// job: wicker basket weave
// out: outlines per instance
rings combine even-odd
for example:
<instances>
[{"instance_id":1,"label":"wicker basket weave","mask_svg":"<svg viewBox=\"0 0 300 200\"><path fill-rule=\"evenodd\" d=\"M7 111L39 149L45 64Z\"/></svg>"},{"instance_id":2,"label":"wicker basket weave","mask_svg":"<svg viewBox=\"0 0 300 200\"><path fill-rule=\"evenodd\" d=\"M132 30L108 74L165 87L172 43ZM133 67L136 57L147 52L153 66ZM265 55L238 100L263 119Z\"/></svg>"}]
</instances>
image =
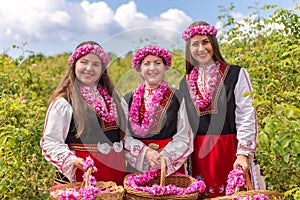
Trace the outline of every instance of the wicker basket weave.
<instances>
[{"instance_id":1,"label":"wicker basket weave","mask_svg":"<svg viewBox=\"0 0 300 200\"><path fill-rule=\"evenodd\" d=\"M174 200L194 200L198 199L198 192L182 195L176 195L156 196L152 196L150 193L133 189L132 187L127 185L126 182L128 179L128 175L127 175L124 180L125 198L127 200L150 200L148 199L155 200L163 199ZM179 175L171 175L167 177L166 176L166 162L164 158L162 158L161 161L161 172L160 176L156 177L156 178L148 182L145 186L151 186L154 184L160 184L160 186L164 186L166 185L173 184L177 186L178 187L187 188L190 184L194 182L195 180L193 177L185 175L177 174Z\"/></svg>"},{"instance_id":2,"label":"wicker basket weave","mask_svg":"<svg viewBox=\"0 0 300 200\"><path fill-rule=\"evenodd\" d=\"M248 197L249 196L253 198L255 195L262 194L266 195L271 200L283 200L284 198L283 194L279 193L278 191L264 190L254 190L250 179L250 177L248 174L244 176L245 180L245 186L247 190L248 191L239 191L239 187L235 188L235 190L234 194L230 195L223 196L212 198L207 198L204 200L231 200L236 196L242 198Z\"/></svg>"},{"instance_id":3,"label":"wicker basket weave","mask_svg":"<svg viewBox=\"0 0 300 200\"><path fill-rule=\"evenodd\" d=\"M101 190L108 190L111 192L107 192L96 195L96 196L95 200L123 200L124 195L125 191L123 187L124 186L119 186L114 182L110 181L104 182L106 181L100 181L93 185L93 186L97 187ZM51 192L57 190L65 190L69 188L72 189L79 190L79 189L84 187L90 185L88 181L83 181L85 182L80 182L64 184L54 186L49 188L50 193ZM87 172L87 176L86 180L89 180L89 176L91 175L91 170L88 170ZM60 198L51 196L50 195L49 200L57 200Z\"/></svg>"},{"instance_id":4,"label":"wicker basket weave","mask_svg":"<svg viewBox=\"0 0 300 200\"><path fill-rule=\"evenodd\" d=\"M207 198L204 200L231 200L236 196L243 198L249 196L253 198L253 197L258 194L263 194L267 196L271 200L283 200L284 198L282 194L276 191L264 190L250 190L248 191L243 191L235 193L232 195L216 197L217 198Z\"/></svg>"}]
</instances>

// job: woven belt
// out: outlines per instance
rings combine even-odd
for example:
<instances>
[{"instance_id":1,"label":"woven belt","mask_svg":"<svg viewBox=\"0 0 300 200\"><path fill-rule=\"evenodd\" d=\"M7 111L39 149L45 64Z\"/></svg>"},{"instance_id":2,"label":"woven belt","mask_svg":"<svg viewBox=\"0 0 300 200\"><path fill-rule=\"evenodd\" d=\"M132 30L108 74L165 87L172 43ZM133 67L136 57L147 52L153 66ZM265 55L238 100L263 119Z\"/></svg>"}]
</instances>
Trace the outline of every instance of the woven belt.
<instances>
[{"instance_id":1,"label":"woven belt","mask_svg":"<svg viewBox=\"0 0 300 200\"><path fill-rule=\"evenodd\" d=\"M95 152L99 152L97 145L98 144L69 144L69 148L72 150L76 151L80 151Z\"/></svg>"}]
</instances>

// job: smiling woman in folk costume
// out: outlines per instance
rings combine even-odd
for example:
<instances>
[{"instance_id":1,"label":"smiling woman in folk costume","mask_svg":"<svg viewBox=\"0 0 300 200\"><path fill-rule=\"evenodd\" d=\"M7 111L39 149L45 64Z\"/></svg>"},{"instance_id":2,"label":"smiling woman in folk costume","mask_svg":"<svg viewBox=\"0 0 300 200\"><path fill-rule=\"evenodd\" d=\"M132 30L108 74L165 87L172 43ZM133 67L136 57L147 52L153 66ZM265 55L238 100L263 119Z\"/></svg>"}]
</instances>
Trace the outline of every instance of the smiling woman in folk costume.
<instances>
[{"instance_id":1,"label":"smiling woman in folk costume","mask_svg":"<svg viewBox=\"0 0 300 200\"><path fill-rule=\"evenodd\" d=\"M156 46L148 46L138 50L135 54L132 60L132 67L140 73L144 81L138 86L136 90L125 95L121 102L126 116L128 116L128 127L125 138L125 156L129 164L129 168L134 171L144 172L152 168L160 169L160 157L163 156L165 158L167 166L167 175L171 174L175 172L185 173L184 164L187 158L193 150L193 136L187 121L186 109L183 98L176 89L169 87L168 83L164 78L165 72L171 65L172 56L166 49Z\"/></svg>"},{"instance_id":2,"label":"smiling woman in folk costume","mask_svg":"<svg viewBox=\"0 0 300 200\"><path fill-rule=\"evenodd\" d=\"M194 142L194 151L191 156L189 171L193 177L204 180L206 184L209 197L225 195L225 191L227 176L232 169L241 166L245 173L249 173L249 168L252 178L252 182L255 189L263 188L263 181L258 181L257 171L253 161L254 154L257 142L256 141L257 128L256 113L252 105L252 100L250 96L245 96L244 94L253 92L247 71L242 67L228 64L223 58L220 52L218 42L216 38L217 30L212 26L204 22L195 22L190 25L187 30L183 31L182 37L186 42L185 50L186 64L186 76L180 83L180 90L184 96L186 102L188 117L193 132L196 136Z\"/></svg>"},{"instance_id":3,"label":"smiling woman in folk costume","mask_svg":"<svg viewBox=\"0 0 300 200\"><path fill-rule=\"evenodd\" d=\"M119 127L123 118L121 114L122 110L119 97L112 92L114 88L111 82L106 70L109 60L107 53L103 51L102 47L96 43L88 41L80 44L75 50L69 58L69 66L66 74L49 100L49 105L46 117L43 136L40 143L43 154L47 160L57 168L57 172L55 178L55 184L71 182L82 181L83 169L83 164L86 157L89 156L94 160L95 167L98 167L98 172L93 173L97 181L113 181L119 184L123 184L123 179L125 175L125 159L123 151L122 135Z\"/></svg>"}]
</instances>

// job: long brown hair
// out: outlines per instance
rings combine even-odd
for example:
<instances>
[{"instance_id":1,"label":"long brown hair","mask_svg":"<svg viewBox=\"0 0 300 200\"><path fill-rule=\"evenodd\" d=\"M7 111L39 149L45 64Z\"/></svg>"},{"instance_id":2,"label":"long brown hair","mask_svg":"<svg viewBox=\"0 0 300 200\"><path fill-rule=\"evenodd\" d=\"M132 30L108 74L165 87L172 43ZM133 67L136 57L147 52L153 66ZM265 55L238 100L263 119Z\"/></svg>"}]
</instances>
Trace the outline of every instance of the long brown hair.
<instances>
[{"instance_id":1,"label":"long brown hair","mask_svg":"<svg viewBox=\"0 0 300 200\"><path fill-rule=\"evenodd\" d=\"M51 96L48 101L48 106L56 99L62 97L66 99L70 104L72 106L74 119L75 121L77 132L77 138L82 134L83 130L88 128L87 124L89 121L89 117L87 116L91 114L91 109L83 97L80 91L79 86L79 81L76 77L75 70L76 63L79 58L73 61L75 62L68 63L68 68L66 73L59 84L56 89ZM114 91L114 86L108 74L105 66L102 60L102 72L98 83L107 90L110 96L112 96L117 106L119 117L119 124L126 124L123 122L124 118L122 109L120 103L120 99L118 95ZM76 49L82 46L87 44L96 45L100 46L102 48L99 44L93 41L85 41L78 45ZM121 132L121 137L122 139L125 133Z\"/></svg>"},{"instance_id":2,"label":"long brown hair","mask_svg":"<svg viewBox=\"0 0 300 200\"><path fill-rule=\"evenodd\" d=\"M193 67L198 65L198 63L192 56L190 50L191 39L189 39L186 41L185 50L186 68L186 74L188 74L192 71ZM216 37L211 35L207 35L208 38L212 46L214 52L213 59L214 61L218 61L222 63L223 64L228 64L223 57L220 51L219 44ZM209 24L203 21L200 21L190 24L188 28L190 28L201 25L210 26Z\"/></svg>"}]
</instances>

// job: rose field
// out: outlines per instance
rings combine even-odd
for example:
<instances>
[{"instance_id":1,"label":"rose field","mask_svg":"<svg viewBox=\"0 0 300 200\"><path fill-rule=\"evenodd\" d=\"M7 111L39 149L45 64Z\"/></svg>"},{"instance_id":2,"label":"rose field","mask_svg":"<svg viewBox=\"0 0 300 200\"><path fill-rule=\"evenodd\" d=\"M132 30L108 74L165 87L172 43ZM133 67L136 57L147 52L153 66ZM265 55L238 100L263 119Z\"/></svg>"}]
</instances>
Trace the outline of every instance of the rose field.
<instances>
[{"instance_id":1,"label":"rose field","mask_svg":"<svg viewBox=\"0 0 300 200\"><path fill-rule=\"evenodd\" d=\"M300 37L299 6L290 11L269 5L248 8L254 12L242 22L235 21L228 13L234 9L233 5L228 8L220 7L220 14L219 19L225 23L225 37L220 38L221 51L227 61L245 67L249 73L254 91L250 95L254 97L254 105L257 111L258 125L258 143L256 157L261 167L268 190L275 190L283 193L286 199L300 199L300 70ZM49 194L48 188L52 186L55 168L46 161L42 155L39 142L43 133L43 128L47 107L47 101L51 94L58 84L66 69L69 53L64 53L53 56L45 56L26 49L26 44L19 46L12 44L14 48L20 48L22 52L18 58L12 58L7 51L0 54L0 156L0 199L48 199ZM123 77L131 68L132 53L128 53L125 57L120 58L112 52L108 52L111 60L108 70L115 84L120 83ZM184 75L185 65L183 49L173 49L172 69L182 76ZM270 10L272 14L267 18L257 17L260 11ZM250 31L241 31L246 24L250 27ZM131 83L126 82L127 90L131 88ZM121 95L125 92L120 89ZM275 23L278 28L273 28ZM175 84L178 80L172 80Z\"/></svg>"}]
</instances>

